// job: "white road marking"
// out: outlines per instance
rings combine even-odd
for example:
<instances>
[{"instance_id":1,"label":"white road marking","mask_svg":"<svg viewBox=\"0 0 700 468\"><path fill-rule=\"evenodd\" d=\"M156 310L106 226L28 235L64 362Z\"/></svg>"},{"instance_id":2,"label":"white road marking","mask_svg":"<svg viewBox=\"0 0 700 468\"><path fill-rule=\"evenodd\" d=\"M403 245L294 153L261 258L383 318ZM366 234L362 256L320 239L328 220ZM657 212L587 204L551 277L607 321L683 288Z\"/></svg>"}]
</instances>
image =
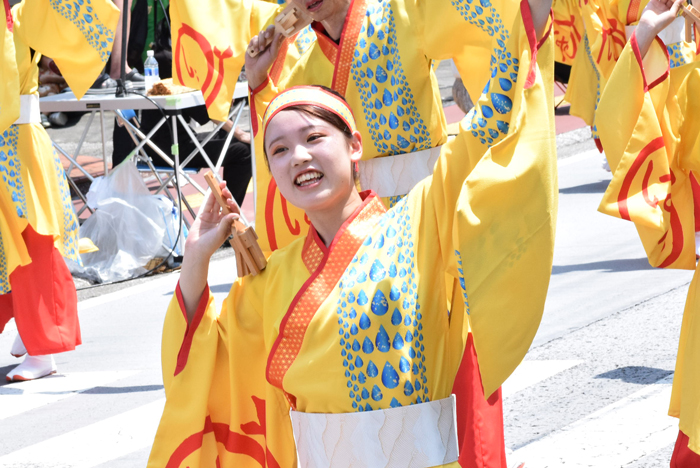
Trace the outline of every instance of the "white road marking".
<instances>
[{"instance_id":1,"label":"white road marking","mask_svg":"<svg viewBox=\"0 0 700 468\"><path fill-rule=\"evenodd\" d=\"M528 468L556 468L622 467L658 450L673 444L678 434L678 421L667 414L671 391L672 375L637 392L591 414L542 439L522 447L513 454L516 458L525 462Z\"/></svg>"},{"instance_id":2,"label":"white road marking","mask_svg":"<svg viewBox=\"0 0 700 468\"><path fill-rule=\"evenodd\" d=\"M151 403L70 432L24 448L0 457L0 468L90 468L124 456L152 445L166 399L160 399Z\"/></svg>"},{"instance_id":3,"label":"white road marking","mask_svg":"<svg viewBox=\"0 0 700 468\"><path fill-rule=\"evenodd\" d=\"M502 387L502 398L506 398L522 390L559 373L582 363L584 361L576 360L545 360L543 361L523 361L506 381Z\"/></svg>"},{"instance_id":4,"label":"white road marking","mask_svg":"<svg viewBox=\"0 0 700 468\"><path fill-rule=\"evenodd\" d=\"M114 371L110 372L90 372L59 374L32 381L13 383L0 387L0 420L53 403L75 395L80 392L137 374L139 371Z\"/></svg>"}]
</instances>

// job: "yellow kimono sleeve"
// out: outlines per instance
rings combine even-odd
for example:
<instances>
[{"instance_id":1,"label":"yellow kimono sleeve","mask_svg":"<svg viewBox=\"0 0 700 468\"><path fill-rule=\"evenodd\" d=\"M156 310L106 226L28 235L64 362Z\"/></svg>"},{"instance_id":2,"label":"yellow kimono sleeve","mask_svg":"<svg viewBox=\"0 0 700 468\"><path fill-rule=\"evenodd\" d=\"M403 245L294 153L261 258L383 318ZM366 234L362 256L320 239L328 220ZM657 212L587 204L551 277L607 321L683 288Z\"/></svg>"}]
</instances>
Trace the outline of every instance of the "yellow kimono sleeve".
<instances>
[{"instance_id":1,"label":"yellow kimono sleeve","mask_svg":"<svg viewBox=\"0 0 700 468\"><path fill-rule=\"evenodd\" d=\"M2 83L0 86L0 135L19 118L20 110L19 97L20 93L19 80L13 36L13 20L11 10L7 8L5 2L3 2L2 18L4 19L3 23L0 27L0 47L2 47L2 58L0 61L0 75L2 78Z\"/></svg>"},{"instance_id":2,"label":"yellow kimono sleeve","mask_svg":"<svg viewBox=\"0 0 700 468\"><path fill-rule=\"evenodd\" d=\"M653 44L642 63L634 33L620 58L603 95L596 116L596 123L613 174L613 178L599 206L600 212L634 222L652 267L695 269L695 216L690 173L680 165L679 148L681 123L678 104L670 90L671 86L667 51L659 39Z\"/></svg>"},{"instance_id":3,"label":"yellow kimono sleeve","mask_svg":"<svg viewBox=\"0 0 700 468\"><path fill-rule=\"evenodd\" d=\"M474 109L461 121L459 136L446 144L436 166L432 181L425 186L425 220L434 219L434 238L439 239L442 258L449 274L459 279L474 338L485 394L489 395L499 387L523 359L534 337L541 319L552 266L557 198L557 184L552 82L553 68L553 43L550 31L542 41L537 42L528 4L526 0L520 3L521 19L516 21L508 43L494 74Z\"/></svg>"},{"instance_id":4,"label":"yellow kimono sleeve","mask_svg":"<svg viewBox=\"0 0 700 468\"><path fill-rule=\"evenodd\" d=\"M237 81L245 59L245 52L252 37L273 21L282 7L271 3L254 0L228 0L212 2L203 2L199 0L171 0L171 9L173 52L173 77L177 83L202 91L211 119L226 120Z\"/></svg>"},{"instance_id":5,"label":"yellow kimono sleeve","mask_svg":"<svg viewBox=\"0 0 700 468\"><path fill-rule=\"evenodd\" d=\"M476 2L464 0L449 1L445 0L414 0L418 10L414 16L416 27L423 38L421 45L427 58L435 60L453 59L459 71L465 86L473 100L478 99L486 82L490 76L491 67L505 47L510 33L510 29L518 11L518 2L514 0L480 0ZM484 20L482 12L486 12L487 21Z\"/></svg>"},{"instance_id":6,"label":"yellow kimono sleeve","mask_svg":"<svg viewBox=\"0 0 700 468\"><path fill-rule=\"evenodd\" d=\"M260 298L255 284L265 283L259 278L246 278L234 284L220 315L216 313L213 298L208 289L203 294L192 322L188 327L184 314L179 286L167 312L163 338L163 377L166 394L166 404L149 460L148 467L185 467L194 468L218 466L255 467L292 466L295 454L291 425L288 416L289 408L283 395L267 383L265 373L267 356L261 311L257 304L252 303L245 297Z\"/></svg>"},{"instance_id":7,"label":"yellow kimono sleeve","mask_svg":"<svg viewBox=\"0 0 700 468\"><path fill-rule=\"evenodd\" d=\"M110 0L87 0L83 3L60 0L25 0L15 9L15 33L31 48L53 59L77 98L81 98L94 82L102 70L111 53L115 31L119 17L119 11Z\"/></svg>"}]
</instances>

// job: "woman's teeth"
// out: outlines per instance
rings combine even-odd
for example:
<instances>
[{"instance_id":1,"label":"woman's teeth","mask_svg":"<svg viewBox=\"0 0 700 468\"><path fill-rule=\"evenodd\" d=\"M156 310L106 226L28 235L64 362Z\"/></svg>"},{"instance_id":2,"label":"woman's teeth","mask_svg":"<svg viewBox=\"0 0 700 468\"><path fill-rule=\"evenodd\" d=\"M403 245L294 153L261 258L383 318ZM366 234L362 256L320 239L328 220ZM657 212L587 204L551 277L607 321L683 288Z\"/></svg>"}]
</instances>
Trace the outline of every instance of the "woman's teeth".
<instances>
[{"instance_id":1,"label":"woman's teeth","mask_svg":"<svg viewBox=\"0 0 700 468\"><path fill-rule=\"evenodd\" d=\"M314 9L315 8L322 3L323 0L321 0L308 4L307 5L307 9L310 10Z\"/></svg>"},{"instance_id":2,"label":"woman's teeth","mask_svg":"<svg viewBox=\"0 0 700 468\"><path fill-rule=\"evenodd\" d=\"M299 186L306 186L311 184L322 178L324 175L319 172L306 172L295 179L295 184Z\"/></svg>"}]
</instances>

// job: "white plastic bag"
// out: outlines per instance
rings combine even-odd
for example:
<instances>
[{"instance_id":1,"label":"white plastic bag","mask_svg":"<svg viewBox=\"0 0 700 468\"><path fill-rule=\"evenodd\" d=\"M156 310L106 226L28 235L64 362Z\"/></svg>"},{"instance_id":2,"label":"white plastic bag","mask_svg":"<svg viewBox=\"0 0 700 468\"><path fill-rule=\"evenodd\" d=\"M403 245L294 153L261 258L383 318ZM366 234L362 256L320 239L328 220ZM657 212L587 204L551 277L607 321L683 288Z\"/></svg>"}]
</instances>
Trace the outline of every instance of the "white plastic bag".
<instances>
[{"instance_id":1,"label":"white plastic bag","mask_svg":"<svg viewBox=\"0 0 700 468\"><path fill-rule=\"evenodd\" d=\"M145 265L154 257L166 257L175 243L179 227L179 212L167 197L150 195L132 160L128 159L113 170L107 177L95 179L87 195L88 205L96 211L81 225L80 236L90 238L100 251L80 255L84 268L74 267L73 274L98 282L112 282L133 277L147 272ZM183 229L175 255L182 255L182 243L186 234Z\"/></svg>"}]
</instances>

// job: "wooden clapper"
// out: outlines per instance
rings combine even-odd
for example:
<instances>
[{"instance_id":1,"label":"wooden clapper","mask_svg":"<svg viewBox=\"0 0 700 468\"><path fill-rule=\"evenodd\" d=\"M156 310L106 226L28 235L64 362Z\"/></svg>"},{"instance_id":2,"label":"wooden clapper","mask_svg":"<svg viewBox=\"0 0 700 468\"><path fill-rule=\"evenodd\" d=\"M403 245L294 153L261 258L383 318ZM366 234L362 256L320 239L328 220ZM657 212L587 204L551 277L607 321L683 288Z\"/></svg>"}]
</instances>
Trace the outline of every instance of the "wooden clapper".
<instances>
[{"instance_id":1,"label":"wooden clapper","mask_svg":"<svg viewBox=\"0 0 700 468\"><path fill-rule=\"evenodd\" d=\"M313 19L303 10L290 4L275 18L274 22L276 31L282 34L286 37L292 36L311 23ZM258 51L250 48L246 52L253 58L268 48L273 38L269 37L264 44L259 44Z\"/></svg>"},{"instance_id":2,"label":"wooden clapper","mask_svg":"<svg viewBox=\"0 0 700 468\"><path fill-rule=\"evenodd\" d=\"M695 29L696 31L700 30L700 11L691 4L682 7L681 12L685 19L685 38L686 42L693 42L692 31L692 26L695 25Z\"/></svg>"},{"instance_id":3,"label":"wooden clapper","mask_svg":"<svg viewBox=\"0 0 700 468\"><path fill-rule=\"evenodd\" d=\"M267 261L260 247L257 242L258 238L253 228L244 224L238 220L234 220L231 231L232 237L229 241L235 252L238 276L243 277L249 274L256 275L266 268ZM221 189L217 181L212 172L207 172L204 177L212 192L225 214L231 213L223 197Z\"/></svg>"}]
</instances>

